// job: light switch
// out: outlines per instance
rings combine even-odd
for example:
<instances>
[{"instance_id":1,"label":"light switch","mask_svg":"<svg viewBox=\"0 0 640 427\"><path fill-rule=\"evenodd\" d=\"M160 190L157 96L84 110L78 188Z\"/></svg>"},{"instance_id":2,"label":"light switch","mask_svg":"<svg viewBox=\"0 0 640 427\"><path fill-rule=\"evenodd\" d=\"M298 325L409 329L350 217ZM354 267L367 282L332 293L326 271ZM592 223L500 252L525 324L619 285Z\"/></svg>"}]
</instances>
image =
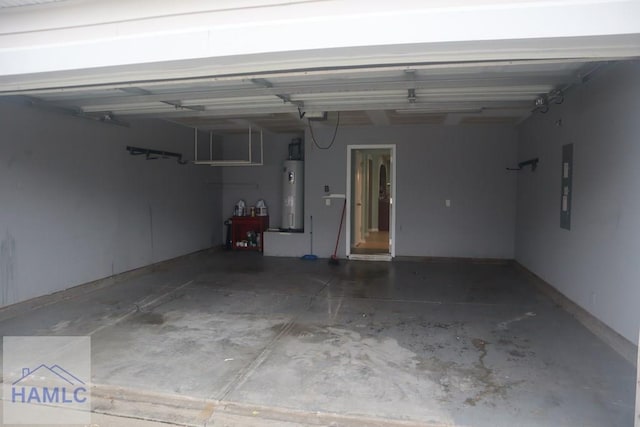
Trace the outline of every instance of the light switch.
<instances>
[{"instance_id":1,"label":"light switch","mask_svg":"<svg viewBox=\"0 0 640 427\"><path fill-rule=\"evenodd\" d=\"M445 201L445 205L447 208L451 207L451 201L450 199L446 199Z\"/></svg>"},{"instance_id":2,"label":"light switch","mask_svg":"<svg viewBox=\"0 0 640 427\"><path fill-rule=\"evenodd\" d=\"M331 200L330 198L326 198L325 201L325 205L327 206L331 206Z\"/></svg>"}]
</instances>

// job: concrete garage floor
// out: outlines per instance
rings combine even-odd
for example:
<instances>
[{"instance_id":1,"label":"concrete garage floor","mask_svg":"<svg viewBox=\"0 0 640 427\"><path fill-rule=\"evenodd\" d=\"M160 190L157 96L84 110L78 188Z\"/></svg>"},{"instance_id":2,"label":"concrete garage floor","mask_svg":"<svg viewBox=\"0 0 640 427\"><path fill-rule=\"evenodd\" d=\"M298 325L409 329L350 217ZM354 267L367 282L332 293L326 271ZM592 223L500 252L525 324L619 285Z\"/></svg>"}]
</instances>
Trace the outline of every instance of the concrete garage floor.
<instances>
[{"instance_id":1,"label":"concrete garage floor","mask_svg":"<svg viewBox=\"0 0 640 427\"><path fill-rule=\"evenodd\" d=\"M520 270L512 265L399 261L391 263L343 262L336 268L326 262L262 257L256 254L209 252L189 256L108 286L81 288L39 301L10 307L0 312L1 335L92 335L92 351L94 423L101 426L138 425L203 425L292 426L297 425L372 426L452 425L459 426L628 426L633 424L635 368L539 291Z\"/></svg>"}]
</instances>

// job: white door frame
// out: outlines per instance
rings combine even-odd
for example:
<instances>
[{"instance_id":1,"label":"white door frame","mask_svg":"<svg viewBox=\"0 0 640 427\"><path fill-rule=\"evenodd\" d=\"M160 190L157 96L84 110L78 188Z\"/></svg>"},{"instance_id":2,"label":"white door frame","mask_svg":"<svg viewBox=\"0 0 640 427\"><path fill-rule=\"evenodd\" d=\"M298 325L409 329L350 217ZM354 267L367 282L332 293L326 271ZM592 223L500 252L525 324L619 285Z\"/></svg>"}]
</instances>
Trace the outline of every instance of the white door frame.
<instances>
[{"instance_id":1,"label":"white door frame","mask_svg":"<svg viewBox=\"0 0 640 427\"><path fill-rule=\"evenodd\" d=\"M396 189L397 184L396 175L397 167L396 148L396 144L377 144L357 145L347 145L347 174L346 197L346 256L351 257L351 199L352 193L351 188L352 184L351 179L352 169L351 165L352 161L352 150L380 149L387 149L391 150L391 166L390 177L392 182L391 189L391 204L389 224L389 229L390 245L389 249L391 257L395 257L396 239L396 208L397 204Z\"/></svg>"}]
</instances>

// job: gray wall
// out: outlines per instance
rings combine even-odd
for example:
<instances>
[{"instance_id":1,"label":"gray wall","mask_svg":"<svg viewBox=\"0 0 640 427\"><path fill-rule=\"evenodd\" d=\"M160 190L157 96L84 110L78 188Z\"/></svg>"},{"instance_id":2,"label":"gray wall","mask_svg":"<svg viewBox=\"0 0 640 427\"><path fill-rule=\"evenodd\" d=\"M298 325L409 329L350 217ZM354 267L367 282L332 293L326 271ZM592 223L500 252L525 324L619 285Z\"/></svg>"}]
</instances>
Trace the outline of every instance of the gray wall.
<instances>
[{"instance_id":1,"label":"gray wall","mask_svg":"<svg viewBox=\"0 0 640 427\"><path fill-rule=\"evenodd\" d=\"M254 205L260 199L264 199L267 205L270 218L270 227L280 227L281 223L282 199L282 172L283 162L288 156L288 146L292 139L303 135L289 134L274 134L265 132L263 136L264 150L264 165L248 167L221 167L223 187L222 212L223 220L230 217L238 200L243 199L247 203L247 207ZM225 159L244 159L248 158L247 148L248 144L248 134L223 135L223 149ZM258 145L259 135L254 130L253 144ZM254 146L253 156L259 160L259 150Z\"/></svg>"},{"instance_id":2,"label":"gray wall","mask_svg":"<svg viewBox=\"0 0 640 427\"><path fill-rule=\"evenodd\" d=\"M640 62L615 64L596 74L591 81L570 91L562 105L552 105L548 114L535 114L520 127L519 158L540 157L540 163L535 173L524 171L519 173L516 258L522 264L632 342L637 342L640 313L638 306L640 299L640 194L638 190L640 176ZM560 211L561 147L565 143L574 143L573 200L571 231L559 228ZM558 120L562 120L562 126L555 125Z\"/></svg>"},{"instance_id":3,"label":"gray wall","mask_svg":"<svg viewBox=\"0 0 640 427\"><path fill-rule=\"evenodd\" d=\"M342 204L336 201L329 208L323 203L324 185L330 185L332 193L346 193L347 144L397 144L397 156L397 237L396 256L478 257L483 258L514 258L514 248L516 188L517 175L504 169L516 162L517 132L512 126L482 125L478 126L462 126L344 127L340 129L333 147L326 151L315 147L308 132L305 138L306 150L306 218L314 215L314 249L317 254L325 257L333 253ZM326 145L333 135L333 127L314 125L315 136L320 145ZM338 254L345 255L344 228ZM450 208L445 208L445 199L453 200Z\"/></svg>"},{"instance_id":4,"label":"gray wall","mask_svg":"<svg viewBox=\"0 0 640 427\"><path fill-rule=\"evenodd\" d=\"M209 247L221 243L220 222L220 188L206 183L220 180L220 172L212 168L189 165L181 166L172 160L145 161L142 157L132 157L124 150L127 144L192 154L192 130L159 121L135 121L130 128L109 125L5 102L0 104L0 305L10 304Z\"/></svg>"}]
</instances>

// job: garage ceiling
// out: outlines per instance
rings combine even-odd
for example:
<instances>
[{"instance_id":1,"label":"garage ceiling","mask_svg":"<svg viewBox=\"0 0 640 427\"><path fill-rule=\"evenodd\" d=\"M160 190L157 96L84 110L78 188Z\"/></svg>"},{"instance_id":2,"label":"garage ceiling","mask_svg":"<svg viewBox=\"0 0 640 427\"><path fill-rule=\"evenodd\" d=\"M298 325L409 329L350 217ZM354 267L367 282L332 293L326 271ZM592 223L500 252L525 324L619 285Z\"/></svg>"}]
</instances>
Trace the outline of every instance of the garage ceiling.
<instances>
[{"instance_id":1,"label":"garage ceiling","mask_svg":"<svg viewBox=\"0 0 640 427\"><path fill-rule=\"evenodd\" d=\"M628 0L575 0L567 3L541 0L461 0L370 2L326 0L180 0L49 1L45 0L0 0L0 97L16 96L32 104L114 123L126 122L136 118L159 118L211 131L232 132L251 126L273 132L301 132L311 117L327 115L331 124L339 118L341 126L376 125L518 123L532 113L536 101L552 94L552 101L562 101L560 93L581 82L606 62L640 57L640 3Z\"/></svg>"},{"instance_id":2,"label":"garage ceiling","mask_svg":"<svg viewBox=\"0 0 640 427\"><path fill-rule=\"evenodd\" d=\"M330 120L339 111L342 126L359 125L456 124L463 123L517 123L531 114L536 99L558 89L563 90L582 81L604 63L579 60L528 60L438 64L397 65L386 67L335 69L320 69L250 75L218 76L103 85L43 89L18 92L32 103L66 110L72 113L103 120L126 121L132 118L161 118L205 130L234 132L249 125L272 132L299 132L306 126L306 119L328 112Z\"/></svg>"},{"instance_id":3,"label":"garage ceiling","mask_svg":"<svg viewBox=\"0 0 640 427\"><path fill-rule=\"evenodd\" d=\"M0 8L20 7L25 6L35 5L49 3L57 2L63 0L0 0Z\"/></svg>"}]
</instances>

